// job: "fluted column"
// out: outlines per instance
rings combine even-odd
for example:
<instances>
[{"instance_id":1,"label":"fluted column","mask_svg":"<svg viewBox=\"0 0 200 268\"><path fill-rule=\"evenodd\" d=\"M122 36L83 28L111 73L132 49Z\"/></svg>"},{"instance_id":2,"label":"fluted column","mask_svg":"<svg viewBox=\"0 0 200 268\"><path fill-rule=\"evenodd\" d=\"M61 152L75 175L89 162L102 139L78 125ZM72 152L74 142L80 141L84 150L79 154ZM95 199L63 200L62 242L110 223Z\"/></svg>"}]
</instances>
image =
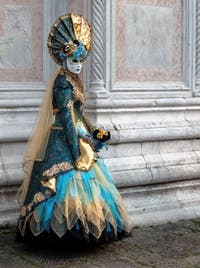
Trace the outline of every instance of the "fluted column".
<instances>
[{"instance_id":1,"label":"fluted column","mask_svg":"<svg viewBox=\"0 0 200 268\"><path fill-rule=\"evenodd\" d=\"M104 0L93 0L91 4L91 8L92 30L92 37L93 41L92 46L92 56L91 65L90 86L90 91L89 93L93 95L105 95L106 91L105 86L105 43L105 7L106 1Z\"/></svg>"},{"instance_id":2,"label":"fluted column","mask_svg":"<svg viewBox=\"0 0 200 268\"><path fill-rule=\"evenodd\" d=\"M196 88L199 93L200 90L200 0L197 0L196 3Z\"/></svg>"}]
</instances>

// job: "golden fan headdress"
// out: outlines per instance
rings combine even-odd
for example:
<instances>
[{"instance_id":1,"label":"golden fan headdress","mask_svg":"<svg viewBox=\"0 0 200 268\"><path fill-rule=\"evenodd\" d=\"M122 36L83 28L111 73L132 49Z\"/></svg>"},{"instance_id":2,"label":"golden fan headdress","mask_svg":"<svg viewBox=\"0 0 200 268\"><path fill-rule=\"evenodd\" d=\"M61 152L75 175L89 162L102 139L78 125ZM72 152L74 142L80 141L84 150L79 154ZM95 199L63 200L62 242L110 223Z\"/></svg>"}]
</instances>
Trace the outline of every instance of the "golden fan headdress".
<instances>
[{"instance_id":1,"label":"golden fan headdress","mask_svg":"<svg viewBox=\"0 0 200 268\"><path fill-rule=\"evenodd\" d=\"M50 32L48 39L47 46L48 44L49 53L56 63L62 65L62 62L68 57L73 57L75 60L80 58L84 59L86 58L91 47L91 28L86 20L82 16L75 14L68 14L60 17L57 20L53 25Z\"/></svg>"}]
</instances>

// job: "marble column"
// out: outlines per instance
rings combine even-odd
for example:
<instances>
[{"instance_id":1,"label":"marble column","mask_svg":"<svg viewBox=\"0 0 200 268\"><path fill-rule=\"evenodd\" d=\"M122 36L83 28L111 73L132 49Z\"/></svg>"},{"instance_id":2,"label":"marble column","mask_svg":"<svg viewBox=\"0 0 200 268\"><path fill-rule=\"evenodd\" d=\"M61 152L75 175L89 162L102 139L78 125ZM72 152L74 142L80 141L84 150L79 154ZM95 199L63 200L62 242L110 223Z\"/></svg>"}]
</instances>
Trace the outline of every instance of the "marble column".
<instances>
[{"instance_id":1,"label":"marble column","mask_svg":"<svg viewBox=\"0 0 200 268\"><path fill-rule=\"evenodd\" d=\"M95 1L91 1L91 7L90 5L91 11L92 33L92 45L91 66L90 83L90 87L88 92L91 98L92 96L97 97L97 98L101 96L104 97L106 93L105 76L105 70L104 66L105 56L105 48L106 38L105 31L106 27L105 20L105 15L106 1L102 0L103 1L93 0Z\"/></svg>"},{"instance_id":2,"label":"marble column","mask_svg":"<svg viewBox=\"0 0 200 268\"><path fill-rule=\"evenodd\" d=\"M198 0L196 0L196 94L200 95L200 1Z\"/></svg>"}]
</instances>

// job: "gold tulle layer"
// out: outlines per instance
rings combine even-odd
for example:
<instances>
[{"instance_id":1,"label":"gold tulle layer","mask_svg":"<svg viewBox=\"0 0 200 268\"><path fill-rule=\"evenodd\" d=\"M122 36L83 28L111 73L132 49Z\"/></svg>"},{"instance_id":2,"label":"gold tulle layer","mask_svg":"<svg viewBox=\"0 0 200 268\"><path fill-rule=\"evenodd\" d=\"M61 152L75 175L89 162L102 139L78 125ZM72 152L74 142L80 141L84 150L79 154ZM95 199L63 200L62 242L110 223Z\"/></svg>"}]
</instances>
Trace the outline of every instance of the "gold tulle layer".
<instances>
[{"instance_id":1,"label":"gold tulle layer","mask_svg":"<svg viewBox=\"0 0 200 268\"><path fill-rule=\"evenodd\" d=\"M130 232L130 224L128 218L127 212L122 199L118 191L114 185L105 178L104 174L96 163L93 167L95 178L90 180L89 186L89 190L92 197L92 201L88 196L80 171L76 172L67 185L67 191L64 200L55 204L51 220L50 225L54 232L61 238L67 231L72 229L78 220L80 220L83 227L83 231L87 234L91 233L94 237L99 238L106 227L106 222L109 222L117 236L118 223L110 208L109 204L103 199L100 186L108 190L112 197L113 203L118 212L123 223L123 230L128 233ZM40 218L35 211L33 211L26 220L29 221L32 233L36 236L45 231ZM22 234L25 230L26 222L22 228Z\"/></svg>"}]
</instances>

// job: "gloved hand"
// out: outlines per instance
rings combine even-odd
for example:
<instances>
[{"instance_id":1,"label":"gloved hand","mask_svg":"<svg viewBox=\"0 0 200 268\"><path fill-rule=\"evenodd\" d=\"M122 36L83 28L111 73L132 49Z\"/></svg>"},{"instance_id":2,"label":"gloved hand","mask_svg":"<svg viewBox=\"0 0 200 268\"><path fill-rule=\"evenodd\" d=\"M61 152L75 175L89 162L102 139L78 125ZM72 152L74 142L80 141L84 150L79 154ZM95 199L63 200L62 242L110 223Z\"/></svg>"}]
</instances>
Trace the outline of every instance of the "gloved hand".
<instances>
[{"instance_id":1,"label":"gloved hand","mask_svg":"<svg viewBox=\"0 0 200 268\"><path fill-rule=\"evenodd\" d=\"M99 152L103 147L106 147L107 150L107 145L105 141L109 139L110 137L110 132L102 129L97 129L91 134L85 133L80 127L78 133L79 133L79 137L86 141L87 143L91 145L91 146L95 152Z\"/></svg>"}]
</instances>

